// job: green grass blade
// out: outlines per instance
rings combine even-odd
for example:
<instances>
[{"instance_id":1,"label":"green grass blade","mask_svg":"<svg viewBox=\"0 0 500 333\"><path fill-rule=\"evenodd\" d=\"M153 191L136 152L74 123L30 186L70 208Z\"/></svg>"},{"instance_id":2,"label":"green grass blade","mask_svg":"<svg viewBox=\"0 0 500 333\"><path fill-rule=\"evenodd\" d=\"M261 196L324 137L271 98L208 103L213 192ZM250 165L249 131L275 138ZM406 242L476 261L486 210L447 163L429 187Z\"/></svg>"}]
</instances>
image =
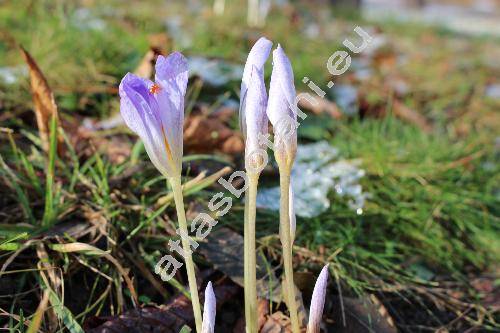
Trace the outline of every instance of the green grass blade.
<instances>
[{"instance_id":1,"label":"green grass blade","mask_svg":"<svg viewBox=\"0 0 500 333\"><path fill-rule=\"evenodd\" d=\"M46 173L45 207L42 223L43 226L47 226L52 224L56 213L54 203L54 182L55 162L57 155L57 118L54 116L52 116L50 126L50 135L49 158Z\"/></svg>"}]
</instances>

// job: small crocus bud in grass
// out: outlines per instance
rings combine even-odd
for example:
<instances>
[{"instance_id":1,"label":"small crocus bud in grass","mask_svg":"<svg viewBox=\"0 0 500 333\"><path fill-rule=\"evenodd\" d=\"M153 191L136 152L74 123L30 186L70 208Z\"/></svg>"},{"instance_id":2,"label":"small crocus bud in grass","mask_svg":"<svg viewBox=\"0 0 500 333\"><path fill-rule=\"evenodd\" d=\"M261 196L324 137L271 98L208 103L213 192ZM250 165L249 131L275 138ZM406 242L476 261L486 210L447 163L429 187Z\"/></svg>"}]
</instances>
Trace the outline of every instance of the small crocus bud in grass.
<instances>
[{"instance_id":1,"label":"small crocus bud in grass","mask_svg":"<svg viewBox=\"0 0 500 333\"><path fill-rule=\"evenodd\" d=\"M205 300L204 305L203 316L202 333L214 333L215 322L216 312L216 299L213 290L211 282L209 282L205 290Z\"/></svg>"},{"instance_id":2,"label":"small crocus bud in grass","mask_svg":"<svg viewBox=\"0 0 500 333\"><path fill-rule=\"evenodd\" d=\"M320 325L322 318L325 301L326 291L328 279L328 265L325 265L322 270L317 280L313 291L310 308L309 319L307 329L307 333L320 333Z\"/></svg>"},{"instance_id":3,"label":"small crocus bud in grass","mask_svg":"<svg viewBox=\"0 0 500 333\"><path fill-rule=\"evenodd\" d=\"M278 164L282 164L290 169L295 158L297 147L297 135L296 131L297 123L297 116L295 102L296 95L294 81L293 71L289 60L279 44L277 49L273 51L273 68L271 78L267 111L268 117L273 126L274 136L274 150L276 159Z\"/></svg>"},{"instance_id":4,"label":"small crocus bud in grass","mask_svg":"<svg viewBox=\"0 0 500 333\"><path fill-rule=\"evenodd\" d=\"M142 139L147 153L156 168L166 177L175 177L180 176L183 151L184 98L188 80L188 74L187 61L181 53L175 52L167 57L159 56L155 67L156 71L155 82L128 73L122 80L119 87L121 115L128 127Z\"/></svg>"}]
</instances>

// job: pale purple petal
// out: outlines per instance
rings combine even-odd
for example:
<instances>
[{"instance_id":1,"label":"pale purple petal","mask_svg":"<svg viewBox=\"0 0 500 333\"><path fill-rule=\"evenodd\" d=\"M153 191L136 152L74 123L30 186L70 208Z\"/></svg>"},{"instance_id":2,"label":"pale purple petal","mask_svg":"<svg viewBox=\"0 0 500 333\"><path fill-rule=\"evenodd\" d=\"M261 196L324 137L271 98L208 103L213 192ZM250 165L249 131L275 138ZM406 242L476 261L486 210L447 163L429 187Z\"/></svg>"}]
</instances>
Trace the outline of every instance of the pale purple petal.
<instances>
[{"instance_id":1,"label":"pale purple petal","mask_svg":"<svg viewBox=\"0 0 500 333\"><path fill-rule=\"evenodd\" d=\"M181 161L183 153L183 133L184 111L184 101L188 79L188 72L187 61L181 53L175 52L166 57L159 56L156 63L156 71L155 78L156 82L159 86L159 91L154 95L160 108L159 115L165 131L165 134L172 151L174 161L179 169L181 168Z\"/></svg>"},{"instance_id":2,"label":"pale purple petal","mask_svg":"<svg viewBox=\"0 0 500 333\"><path fill-rule=\"evenodd\" d=\"M203 313L202 333L214 333L215 322L216 312L216 299L213 290L211 282L208 282L207 286L205 290L205 297Z\"/></svg>"},{"instance_id":3,"label":"pale purple petal","mask_svg":"<svg viewBox=\"0 0 500 333\"><path fill-rule=\"evenodd\" d=\"M139 77L129 72L122 80L119 87L120 101L120 108L121 114L127 126L139 136L143 141L148 155L155 166L162 174L166 175L171 172L169 165L161 132L161 121L159 115L158 105L155 99L149 91L149 87L153 85L151 81Z\"/></svg>"},{"instance_id":4,"label":"pale purple petal","mask_svg":"<svg viewBox=\"0 0 500 333\"><path fill-rule=\"evenodd\" d=\"M240 126L245 139L247 135L246 103L248 89L251 83L252 72L254 67L256 67L259 73L262 84L265 88L264 81L264 66L269 56L272 46L272 42L262 36L253 46L248 55L243 74L241 86L240 99L240 108L239 112L240 118Z\"/></svg>"},{"instance_id":5,"label":"pale purple petal","mask_svg":"<svg viewBox=\"0 0 500 333\"><path fill-rule=\"evenodd\" d=\"M140 114L153 119L156 125L159 121L156 108L151 103L151 97L149 91L149 87L154 83L147 79L136 76L135 74L127 73L120 83L119 92L121 99L128 99L131 104L132 102L133 108L131 109L120 110L126 124L139 135L139 131L143 130L143 122L130 121L134 119L129 117Z\"/></svg>"},{"instance_id":6,"label":"pale purple petal","mask_svg":"<svg viewBox=\"0 0 500 333\"><path fill-rule=\"evenodd\" d=\"M282 47L278 43L278 47L273 51L273 69L276 68L276 74L281 86L282 91L288 103L289 108L289 112L296 118L295 108L291 107L295 104L296 91L295 91L293 70L289 59L286 55Z\"/></svg>"},{"instance_id":7,"label":"pale purple petal","mask_svg":"<svg viewBox=\"0 0 500 333\"><path fill-rule=\"evenodd\" d=\"M186 58L180 52L174 52L166 57L159 55L155 67L156 72L155 75L155 81L162 84L162 89L167 91L172 104L177 110L183 110L184 98L186 91L188 79L188 67Z\"/></svg>"},{"instance_id":8,"label":"pale purple petal","mask_svg":"<svg viewBox=\"0 0 500 333\"><path fill-rule=\"evenodd\" d=\"M296 118L295 108L291 107L295 104L295 93L294 80L292 68L289 60L280 45L273 51L273 68L271 78L268 107L268 117L274 127L279 123L281 119L287 116L297 119Z\"/></svg>"},{"instance_id":9,"label":"pale purple petal","mask_svg":"<svg viewBox=\"0 0 500 333\"><path fill-rule=\"evenodd\" d=\"M322 318L324 307L327 288L328 276L328 264L323 267L323 268L317 280L314 288L310 307L309 320L307 329L307 333L320 333L320 325Z\"/></svg>"},{"instance_id":10,"label":"pale purple petal","mask_svg":"<svg viewBox=\"0 0 500 333\"><path fill-rule=\"evenodd\" d=\"M246 125L247 129L246 144L246 153L248 154L254 150L261 148L263 148L264 144L259 144L259 134L263 135L267 134L268 124L268 119L266 114L267 98L267 93L263 78L263 73L255 65L252 70L246 97Z\"/></svg>"},{"instance_id":11,"label":"pale purple petal","mask_svg":"<svg viewBox=\"0 0 500 333\"><path fill-rule=\"evenodd\" d=\"M273 51L273 68L269 92L269 97L267 111L268 118L272 124L275 137L275 154L286 157L289 163L293 161L297 147L296 119L297 119L295 100L296 93L295 91L292 67L288 59L280 45L278 45L277 49Z\"/></svg>"}]
</instances>

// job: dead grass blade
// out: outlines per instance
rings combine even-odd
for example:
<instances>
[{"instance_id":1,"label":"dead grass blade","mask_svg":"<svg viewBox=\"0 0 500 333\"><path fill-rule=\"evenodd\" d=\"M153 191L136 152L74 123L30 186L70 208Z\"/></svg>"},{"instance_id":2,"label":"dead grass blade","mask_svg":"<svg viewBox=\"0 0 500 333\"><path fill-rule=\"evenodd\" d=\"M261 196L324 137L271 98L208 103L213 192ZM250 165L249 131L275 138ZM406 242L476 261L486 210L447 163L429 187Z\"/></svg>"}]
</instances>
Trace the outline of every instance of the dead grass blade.
<instances>
[{"instance_id":1,"label":"dead grass blade","mask_svg":"<svg viewBox=\"0 0 500 333\"><path fill-rule=\"evenodd\" d=\"M62 285L62 281L60 277L55 274L56 267L52 266L50 262L50 259L43 243L41 242L37 244L36 251L38 257L40 261L39 260L40 275L44 271L46 271L48 276L49 281L47 281L47 285L56 292L60 290ZM57 316L53 308L46 310L48 318L48 326L50 331L56 331L58 324Z\"/></svg>"},{"instance_id":2,"label":"dead grass blade","mask_svg":"<svg viewBox=\"0 0 500 333\"><path fill-rule=\"evenodd\" d=\"M43 294L43 296L27 330L27 333L37 333L42 332L40 329L41 324L43 319L43 316L47 308L49 300L49 292L46 290Z\"/></svg>"},{"instance_id":3,"label":"dead grass blade","mask_svg":"<svg viewBox=\"0 0 500 333\"><path fill-rule=\"evenodd\" d=\"M216 182L218 179L231 172L233 170L227 166L220 170L210 176L206 177L206 172L202 172L197 176L184 184L183 187L183 191L184 195L188 195L191 193L196 192ZM174 194L170 193L167 195L159 198L156 203L156 207L160 207L168 203L173 201L173 195Z\"/></svg>"},{"instance_id":4,"label":"dead grass blade","mask_svg":"<svg viewBox=\"0 0 500 333\"><path fill-rule=\"evenodd\" d=\"M37 242L38 241L32 240L28 240L28 241L24 243L21 247L9 256L0 269L0 277L2 277L2 275L6 273L6 270L10 264L14 261L19 254L28 248L33 244Z\"/></svg>"},{"instance_id":5,"label":"dead grass blade","mask_svg":"<svg viewBox=\"0 0 500 333\"><path fill-rule=\"evenodd\" d=\"M339 119L342 117L342 113L334 102L330 101L325 98L322 98L315 96L310 95L308 99L305 98L299 99L298 105L299 107L310 111L315 114L320 114L325 113L329 115L335 119Z\"/></svg>"},{"instance_id":6,"label":"dead grass blade","mask_svg":"<svg viewBox=\"0 0 500 333\"><path fill-rule=\"evenodd\" d=\"M395 116L403 120L404 121L414 125L418 127L426 133L431 133L433 129L432 125L424 116L417 112L411 109L398 100L394 100L392 107L392 110Z\"/></svg>"},{"instance_id":7,"label":"dead grass blade","mask_svg":"<svg viewBox=\"0 0 500 333\"><path fill-rule=\"evenodd\" d=\"M134 301L135 305L138 305L138 298L133 284L126 271L116 259L108 253L102 250L88 244L77 242L72 243L62 244L53 244L50 246L52 250L64 253L75 252L82 252L86 253L90 255L96 255L105 257L108 260L114 265L122 276L125 281Z\"/></svg>"},{"instance_id":8,"label":"dead grass blade","mask_svg":"<svg viewBox=\"0 0 500 333\"><path fill-rule=\"evenodd\" d=\"M20 47L23 56L29 68L31 89L32 93L36 118L43 149L48 152L50 147L49 142L50 121L52 116L55 116L59 124L57 106L52 91L49 86L45 77L32 56L22 47ZM58 135L58 149L62 149L63 140L62 136Z\"/></svg>"},{"instance_id":9,"label":"dead grass blade","mask_svg":"<svg viewBox=\"0 0 500 333\"><path fill-rule=\"evenodd\" d=\"M22 325L27 326L29 327L31 320L25 318L25 317L8 312L1 308L0 309L0 317L7 317L12 319L16 321Z\"/></svg>"},{"instance_id":10,"label":"dead grass blade","mask_svg":"<svg viewBox=\"0 0 500 333\"><path fill-rule=\"evenodd\" d=\"M44 292L48 293L49 297L49 301L52 306L46 310L50 310L49 315L53 313L55 317L55 322L56 326L51 324L52 327L48 327L50 332L56 332L57 328L60 323L71 333L85 333L79 324L78 324L70 310L64 306L64 287L61 282L61 297L52 289L48 278L44 271L43 264L44 260L40 260L37 266L41 269L39 271L42 283L41 286ZM51 270L46 270L50 273L53 269ZM61 278L60 280L62 283L63 281ZM58 318L60 321L59 323Z\"/></svg>"},{"instance_id":11,"label":"dead grass blade","mask_svg":"<svg viewBox=\"0 0 500 333\"><path fill-rule=\"evenodd\" d=\"M154 66L156 62L156 58L160 55L162 54L161 51L155 48L151 48L144 56L141 61L138 67L135 69L134 74L138 75L138 76L149 79L152 77L154 70Z\"/></svg>"},{"instance_id":12,"label":"dead grass blade","mask_svg":"<svg viewBox=\"0 0 500 333\"><path fill-rule=\"evenodd\" d=\"M156 279L156 278L146 266L142 260L135 260L134 255L129 253L125 251L122 251L125 255L139 270L142 274L161 295L167 300L170 296L169 292L164 288L162 283Z\"/></svg>"}]
</instances>

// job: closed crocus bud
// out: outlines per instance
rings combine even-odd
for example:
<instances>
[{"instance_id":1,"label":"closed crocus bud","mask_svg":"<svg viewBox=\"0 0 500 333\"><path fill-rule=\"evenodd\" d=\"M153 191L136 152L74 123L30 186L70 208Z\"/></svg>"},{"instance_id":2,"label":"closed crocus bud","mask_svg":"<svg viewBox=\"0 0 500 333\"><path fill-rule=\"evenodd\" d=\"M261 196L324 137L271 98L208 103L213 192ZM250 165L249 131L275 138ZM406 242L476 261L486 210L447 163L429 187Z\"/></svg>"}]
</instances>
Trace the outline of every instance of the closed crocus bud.
<instances>
[{"instance_id":1,"label":"closed crocus bud","mask_svg":"<svg viewBox=\"0 0 500 333\"><path fill-rule=\"evenodd\" d=\"M156 71L155 82L128 73L122 80L119 87L121 114L127 126L142 139L147 153L155 167L166 177L180 177L182 163L183 145L184 99L188 80L188 74L187 61L181 53L175 52L167 57L159 56L155 67Z\"/></svg>"},{"instance_id":2,"label":"closed crocus bud","mask_svg":"<svg viewBox=\"0 0 500 333\"><path fill-rule=\"evenodd\" d=\"M267 155L265 152L265 147L264 140L259 140L259 136L263 136L267 134L268 120L266 113L267 101L267 95L264 80L264 66L270 52L273 43L262 36L255 44L249 53L244 69L241 87L240 110L240 126L246 142L245 155L246 168L249 173L259 173L267 161Z\"/></svg>"},{"instance_id":3,"label":"closed crocus bud","mask_svg":"<svg viewBox=\"0 0 500 333\"><path fill-rule=\"evenodd\" d=\"M307 333L320 333L320 325L322 318L324 308L325 300L328 278L328 265L325 265L322 270L317 280L313 291L310 308L309 319L307 329Z\"/></svg>"},{"instance_id":4,"label":"closed crocus bud","mask_svg":"<svg viewBox=\"0 0 500 333\"><path fill-rule=\"evenodd\" d=\"M291 169L296 154L297 146L297 135L296 131L297 125L297 117L295 101L296 95L294 83L293 71L289 60L279 44L277 49L273 51L273 68L271 78L267 111L268 117L273 126L274 136L274 150L277 163Z\"/></svg>"},{"instance_id":5,"label":"closed crocus bud","mask_svg":"<svg viewBox=\"0 0 500 333\"><path fill-rule=\"evenodd\" d=\"M205 300L204 305L203 316L202 333L214 333L215 322L216 312L216 299L213 290L211 282L209 282L205 290Z\"/></svg>"},{"instance_id":6,"label":"closed crocus bud","mask_svg":"<svg viewBox=\"0 0 500 333\"><path fill-rule=\"evenodd\" d=\"M268 160L265 141L258 137L268 134L268 119L266 114L267 98L266 88L263 79L263 73L253 66L250 82L246 96L246 126L245 165L246 169L249 174L259 174L265 166Z\"/></svg>"}]
</instances>

